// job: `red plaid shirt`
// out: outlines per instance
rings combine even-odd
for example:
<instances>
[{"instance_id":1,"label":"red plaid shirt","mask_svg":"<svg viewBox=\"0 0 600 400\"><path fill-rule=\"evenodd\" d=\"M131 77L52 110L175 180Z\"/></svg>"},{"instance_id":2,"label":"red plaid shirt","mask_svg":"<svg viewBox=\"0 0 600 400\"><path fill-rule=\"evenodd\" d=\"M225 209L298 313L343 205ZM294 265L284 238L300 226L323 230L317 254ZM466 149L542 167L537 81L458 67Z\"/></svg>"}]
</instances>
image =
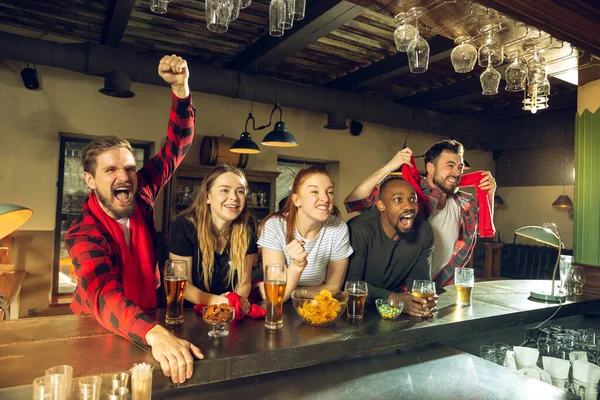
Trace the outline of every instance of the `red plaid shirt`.
<instances>
[{"instance_id":1,"label":"red plaid shirt","mask_svg":"<svg viewBox=\"0 0 600 400\"><path fill-rule=\"evenodd\" d=\"M82 213L70 226L65 238L66 247L72 259L79 282L73 297L71 309L74 314L93 314L99 323L109 330L136 342L145 343L146 333L157 323L133 302L124 296L122 281L122 265L116 244L102 224L90 212L87 199L83 206ZM136 206L139 207L151 233L154 249L158 248L157 235L154 225L154 203L161 190L165 186L191 146L195 124L195 109L191 102L191 96L186 99L178 99L172 92L172 103L166 141L156 156L151 159L137 174L138 182L138 191L136 195ZM155 270L156 287L160 287L160 274L157 266Z\"/></svg>"},{"instance_id":2,"label":"red plaid shirt","mask_svg":"<svg viewBox=\"0 0 600 400\"><path fill-rule=\"evenodd\" d=\"M434 279L439 288L453 284L454 279L454 269L466 266L471 256L477 240L478 218L479 209L476 199L471 195L465 192L459 191L454 195L448 197L448 201L457 201L461 209L461 227L458 239L455 244L453 254L449 262ZM427 209L425 213L426 219L436 209L440 196L440 191L430 187L425 179L421 179L420 187L427 199ZM369 197L361 200L344 202L347 212L361 212L372 207L379 193L379 189L377 187Z\"/></svg>"}]
</instances>

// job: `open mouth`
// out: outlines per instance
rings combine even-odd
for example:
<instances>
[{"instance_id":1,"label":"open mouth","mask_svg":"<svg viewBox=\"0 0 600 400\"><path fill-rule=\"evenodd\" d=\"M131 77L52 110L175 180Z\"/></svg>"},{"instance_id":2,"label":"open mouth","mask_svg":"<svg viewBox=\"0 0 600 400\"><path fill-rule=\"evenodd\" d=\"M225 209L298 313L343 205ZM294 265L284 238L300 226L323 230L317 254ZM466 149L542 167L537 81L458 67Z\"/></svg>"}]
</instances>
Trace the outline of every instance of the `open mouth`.
<instances>
[{"instance_id":1,"label":"open mouth","mask_svg":"<svg viewBox=\"0 0 600 400\"><path fill-rule=\"evenodd\" d=\"M449 184L454 186L458 185L459 181L460 181L460 177L459 177L449 176L451 177L447 177L446 180Z\"/></svg>"},{"instance_id":2,"label":"open mouth","mask_svg":"<svg viewBox=\"0 0 600 400\"><path fill-rule=\"evenodd\" d=\"M113 194L116 200L120 203L129 203L131 198L131 187L129 186L120 186L116 188L115 188L113 192Z\"/></svg>"},{"instance_id":3,"label":"open mouth","mask_svg":"<svg viewBox=\"0 0 600 400\"><path fill-rule=\"evenodd\" d=\"M228 211L236 213L240 210L240 205L228 204L223 207Z\"/></svg>"},{"instance_id":4,"label":"open mouth","mask_svg":"<svg viewBox=\"0 0 600 400\"><path fill-rule=\"evenodd\" d=\"M405 213L401 215L399 219L399 223L400 225L403 230L409 230L412 226L414 222L415 215L416 214L412 211Z\"/></svg>"}]
</instances>

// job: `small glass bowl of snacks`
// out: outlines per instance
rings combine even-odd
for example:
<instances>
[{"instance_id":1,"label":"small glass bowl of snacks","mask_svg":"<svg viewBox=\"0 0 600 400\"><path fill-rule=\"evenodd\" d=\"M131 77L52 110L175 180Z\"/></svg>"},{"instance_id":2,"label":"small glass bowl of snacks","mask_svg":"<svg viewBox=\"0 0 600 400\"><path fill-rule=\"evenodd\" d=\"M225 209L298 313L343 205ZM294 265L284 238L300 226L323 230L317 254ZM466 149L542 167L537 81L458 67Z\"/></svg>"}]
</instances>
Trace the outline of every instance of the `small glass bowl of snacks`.
<instances>
[{"instance_id":1,"label":"small glass bowl of snacks","mask_svg":"<svg viewBox=\"0 0 600 400\"><path fill-rule=\"evenodd\" d=\"M382 298L376 300L376 307L378 312L383 319L392 320L396 319L401 313L405 304L402 301L394 299L380 299Z\"/></svg>"}]
</instances>

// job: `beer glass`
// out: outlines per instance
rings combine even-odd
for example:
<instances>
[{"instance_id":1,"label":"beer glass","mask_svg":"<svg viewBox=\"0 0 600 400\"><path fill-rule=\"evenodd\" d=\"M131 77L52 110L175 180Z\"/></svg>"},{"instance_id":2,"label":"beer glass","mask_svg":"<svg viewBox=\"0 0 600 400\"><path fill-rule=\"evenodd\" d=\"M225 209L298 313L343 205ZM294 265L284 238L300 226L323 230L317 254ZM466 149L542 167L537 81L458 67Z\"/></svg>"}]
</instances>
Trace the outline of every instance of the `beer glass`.
<instances>
[{"instance_id":1,"label":"beer glass","mask_svg":"<svg viewBox=\"0 0 600 400\"><path fill-rule=\"evenodd\" d=\"M364 314L364 308L365 304L368 294L368 287L366 281L347 281L344 290L348 295L347 311L347 315L349 319L362 319Z\"/></svg>"},{"instance_id":2,"label":"beer glass","mask_svg":"<svg viewBox=\"0 0 600 400\"><path fill-rule=\"evenodd\" d=\"M42 377L35 378L33 382L33 400L62 400L66 398L66 380L64 375L60 374L48 374Z\"/></svg>"},{"instance_id":3,"label":"beer glass","mask_svg":"<svg viewBox=\"0 0 600 400\"><path fill-rule=\"evenodd\" d=\"M435 295L436 291L434 282L430 280L414 280L412 287L412 295L419 297L426 300L433 295Z\"/></svg>"},{"instance_id":4,"label":"beer glass","mask_svg":"<svg viewBox=\"0 0 600 400\"><path fill-rule=\"evenodd\" d=\"M266 307L265 328L272 330L283 329L283 304L287 281L287 266L283 264L269 264L265 266L264 273L264 288L266 296Z\"/></svg>"},{"instance_id":5,"label":"beer glass","mask_svg":"<svg viewBox=\"0 0 600 400\"><path fill-rule=\"evenodd\" d=\"M455 268L455 277L456 299L457 305L470 305L471 303L472 290L474 285L474 270L471 268Z\"/></svg>"},{"instance_id":6,"label":"beer glass","mask_svg":"<svg viewBox=\"0 0 600 400\"><path fill-rule=\"evenodd\" d=\"M185 289L187 282L187 262L182 260L169 260L165 262L164 273L164 282L166 297L167 308L165 321L166 325L178 325L184 322L183 310Z\"/></svg>"}]
</instances>

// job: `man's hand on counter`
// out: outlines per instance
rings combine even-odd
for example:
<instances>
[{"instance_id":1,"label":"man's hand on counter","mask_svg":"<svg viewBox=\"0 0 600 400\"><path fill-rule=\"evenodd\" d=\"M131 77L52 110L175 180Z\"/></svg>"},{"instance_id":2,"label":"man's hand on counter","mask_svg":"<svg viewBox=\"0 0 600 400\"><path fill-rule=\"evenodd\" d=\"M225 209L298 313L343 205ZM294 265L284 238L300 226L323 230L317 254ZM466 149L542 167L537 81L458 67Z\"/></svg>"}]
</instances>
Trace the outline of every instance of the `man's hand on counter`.
<instances>
[{"instance_id":1,"label":"man's hand on counter","mask_svg":"<svg viewBox=\"0 0 600 400\"><path fill-rule=\"evenodd\" d=\"M437 311L437 305L438 297L437 295L433 295L426 300L417 296L413 296L410 292L405 292L403 293L391 293L389 297L403 302L404 306L402 312L411 316L426 318L432 317L434 312Z\"/></svg>"},{"instance_id":2,"label":"man's hand on counter","mask_svg":"<svg viewBox=\"0 0 600 400\"><path fill-rule=\"evenodd\" d=\"M204 357L199 348L187 341L176 337L160 325L156 325L146 333L146 341L152 348L152 355L158 361L165 376L170 377L173 383L182 383L187 379L191 377L193 372L193 364L194 360L191 354L195 355L198 359L203 359Z\"/></svg>"}]
</instances>

